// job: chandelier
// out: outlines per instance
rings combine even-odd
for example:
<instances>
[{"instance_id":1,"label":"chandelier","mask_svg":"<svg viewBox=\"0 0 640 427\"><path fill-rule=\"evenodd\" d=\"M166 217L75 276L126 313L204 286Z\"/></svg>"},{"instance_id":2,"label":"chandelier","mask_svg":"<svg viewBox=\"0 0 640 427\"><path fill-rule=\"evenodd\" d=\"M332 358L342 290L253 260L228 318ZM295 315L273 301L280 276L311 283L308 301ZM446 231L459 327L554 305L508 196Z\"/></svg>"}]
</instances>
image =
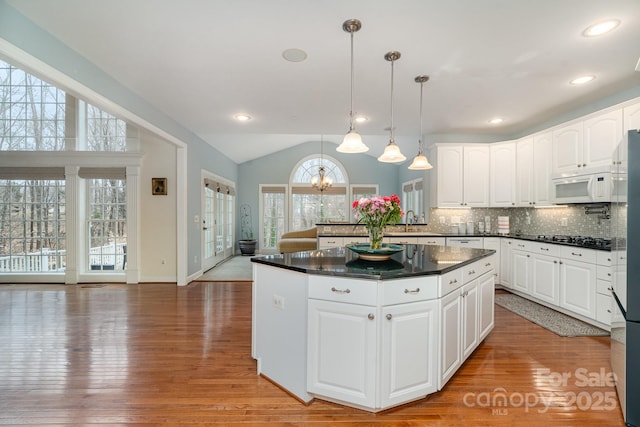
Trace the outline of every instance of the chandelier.
<instances>
[{"instance_id":1,"label":"chandelier","mask_svg":"<svg viewBox=\"0 0 640 427\"><path fill-rule=\"evenodd\" d=\"M326 172L325 168L323 164L324 163L323 154L323 140L321 136L321 152L320 165L318 168L318 174L312 177L311 182L312 187L315 188L321 192L325 191L328 188L332 186L333 182L332 178L326 176Z\"/></svg>"}]
</instances>

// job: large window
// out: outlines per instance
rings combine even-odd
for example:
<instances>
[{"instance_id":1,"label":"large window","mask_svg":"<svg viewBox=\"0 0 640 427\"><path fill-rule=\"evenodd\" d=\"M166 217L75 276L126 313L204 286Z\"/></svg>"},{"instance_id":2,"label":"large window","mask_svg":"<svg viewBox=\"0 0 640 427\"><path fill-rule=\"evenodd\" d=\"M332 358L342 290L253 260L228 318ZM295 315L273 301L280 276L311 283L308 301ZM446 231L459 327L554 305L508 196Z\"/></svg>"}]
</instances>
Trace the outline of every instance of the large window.
<instances>
[{"instance_id":1,"label":"large window","mask_svg":"<svg viewBox=\"0 0 640 427\"><path fill-rule=\"evenodd\" d=\"M65 224L65 181L61 179L54 180L44 179L0 179L0 272L22 272L27 273L40 272L63 271L66 263Z\"/></svg>"},{"instance_id":2,"label":"large window","mask_svg":"<svg viewBox=\"0 0 640 427\"><path fill-rule=\"evenodd\" d=\"M290 230L310 228L319 223L349 221L349 203L347 195L348 182L346 172L336 160L330 158L313 156L302 160L293 171L291 178L291 207ZM311 179L318 174L320 165L325 168L325 176L332 179L333 185L322 192L311 186Z\"/></svg>"},{"instance_id":3,"label":"large window","mask_svg":"<svg viewBox=\"0 0 640 427\"><path fill-rule=\"evenodd\" d=\"M12 65L0 60L0 151L56 151L63 150L65 146L65 125L66 93L61 90Z\"/></svg>"},{"instance_id":4,"label":"large window","mask_svg":"<svg viewBox=\"0 0 640 427\"><path fill-rule=\"evenodd\" d=\"M402 187L403 191L402 198L403 210L406 212L413 211L413 217L404 219L407 221L417 223L426 223L426 216L424 200L423 181L422 178L403 183Z\"/></svg>"},{"instance_id":5,"label":"large window","mask_svg":"<svg viewBox=\"0 0 640 427\"><path fill-rule=\"evenodd\" d=\"M10 154L21 161L16 166L5 158L0 167L0 271L22 273L57 273L83 265L80 273L93 270L123 270L126 266L126 184L125 169L112 160L109 166L80 168L78 175L65 176L65 168L79 167L77 157L72 155L64 156L66 152L76 150L110 152L127 150L127 123L95 106L80 100L33 75L0 60L0 152L21 152ZM50 151L56 151L55 167L31 167L32 164L49 164ZM68 260L67 247L82 247L82 252ZM86 152L81 161L86 164L94 154ZM72 213L65 210L70 206L77 206ZM68 236L75 238L74 245L67 241ZM101 165L105 158L101 157L94 163Z\"/></svg>"}]
</instances>

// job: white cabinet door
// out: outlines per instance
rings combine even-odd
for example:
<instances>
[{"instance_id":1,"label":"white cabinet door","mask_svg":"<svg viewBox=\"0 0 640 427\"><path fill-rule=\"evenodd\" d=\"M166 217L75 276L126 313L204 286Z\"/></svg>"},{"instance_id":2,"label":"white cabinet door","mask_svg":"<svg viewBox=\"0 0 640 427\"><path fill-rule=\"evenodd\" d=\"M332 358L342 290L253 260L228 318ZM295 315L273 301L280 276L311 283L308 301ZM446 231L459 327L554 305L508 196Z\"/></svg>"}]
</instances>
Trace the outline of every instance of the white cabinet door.
<instances>
[{"instance_id":1,"label":"white cabinet door","mask_svg":"<svg viewBox=\"0 0 640 427\"><path fill-rule=\"evenodd\" d=\"M479 297L478 336L478 342L480 342L487 336L494 326L494 303L495 285L494 276L490 273L479 278L478 291Z\"/></svg>"},{"instance_id":2,"label":"white cabinet door","mask_svg":"<svg viewBox=\"0 0 640 427\"><path fill-rule=\"evenodd\" d=\"M374 307L310 299L308 303L308 344L307 388L309 392L342 400L351 403L374 408L375 402L377 341L376 337L377 327L376 311Z\"/></svg>"},{"instance_id":3,"label":"white cabinet door","mask_svg":"<svg viewBox=\"0 0 640 427\"><path fill-rule=\"evenodd\" d=\"M517 142L516 151L516 157L517 165L516 169L517 173L516 204L518 206L531 206L533 202L533 138L523 138Z\"/></svg>"},{"instance_id":4,"label":"white cabinet door","mask_svg":"<svg viewBox=\"0 0 640 427\"><path fill-rule=\"evenodd\" d=\"M512 289L523 293L527 295L531 293L531 254L527 252L519 250L512 250L512 270L511 274L512 280L511 287Z\"/></svg>"},{"instance_id":5,"label":"white cabinet door","mask_svg":"<svg viewBox=\"0 0 640 427\"><path fill-rule=\"evenodd\" d=\"M555 305L559 305L559 275L560 267L558 258L549 255L533 254L532 259L532 269L531 292L531 296Z\"/></svg>"},{"instance_id":6,"label":"white cabinet door","mask_svg":"<svg viewBox=\"0 0 640 427\"><path fill-rule=\"evenodd\" d=\"M384 307L382 311L381 380L381 407L388 407L409 401L437 391L438 380L437 376L438 358L437 347L439 318L438 317L438 304L436 300Z\"/></svg>"},{"instance_id":7,"label":"white cabinet door","mask_svg":"<svg viewBox=\"0 0 640 427\"><path fill-rule=\"evenodd\" d=\"M463 162L464 166L463 173L463 205L470 207L488 207L490 200L489 196L490 166L490 156L489 147L485 145L472 146L464 146L463 153Z\"/></svg>"},{"instance_id":8,"label":"white cabinet door","mask_svg":"<svg viewBox=\"0 0 640 427\"><path fill-rule=\"evenodd\" d=\"M459 146L438 146L436 151L437 153L437 164L436 168L437 178L437 188L436 190L438 207L459 207L463 205L463 147Z\"/></svg>"},{"instance_id":9,"label":"white cabinet door","mask_svg":"<svg viewBox=\"0 0 640 427\"><path fill-rule=\"evenodd\" d=\"M612 303L616 303L613 300L611 295L596 293L596 320L604 324L609 326L611 325L612 309Z\"/></svg>"},{"instance_id":10,"label":"white cabinet door","mask_svg":"<svg viewBox=\"0 0 640 427\"><path fill-rule=\"evenodd\" d=\"M478 278L462 287L461 299L462 325L462 362L468 357L478 345L478 329L479 307Z\"/></svg>"},{"instance_id":11,"label":"white cabinet door","mask_svg":"<svg viewBox=\"0 0 640 427\"><path fill-rule=\"evenodd\" d=\"M548 206L552 205L551 179L552 171L552 151L553 146L552 141L552 133L548 132L534 136L533 141L533 165L532 172L533 202L535 206Z\"/></svg>"},{"instance_id":12,"label":"white cabinet door","mask_svg":"<svg viewBox=\"0 0 640 427\"><path fill-rule=\"evenodd\" d=\"M610 165L612 161L612 157L616 147L622 139L623 123L623 115L622 110L618 109L588 119L584 122L583 167L589 167L606 166Z\"/></svg>"},{"instance_id":13,"label":"white cabinet door","mask_svg":"<svg viewBox=\"0 0 640 427\"><path fill-rule=\"evenodd\" d=\"M596 293L596 276L597 272L596 265L589 263L565 259L562 258L560 268L560 306L581 315L594 319L596 314L596 305L595 301Z\"/></svg>"},{"instance_id":14,"label":"white cabinet door","mask_svg":"<svg viewBox=\"0 0 640 427\"><path fill-rule=\"evenodd\" d=\"M440 335L440 365L438 390L442 389L446 383L454 374L462 363L461 338L461 309L460 294L459 289L452 292L440 300Z\"/></svg>"},{"instance_id":15,"label":"white cabinet door","mask_svg":"<svg viewBox=\"0 0 640 427\"><path fill-rule=\"evenodd\" d=\"M511 274L512 258L513 240L511 239L501 238L500 261L500 265L499 284L506 288L511 288Z\"/></svg>"},{"instance_id":16,"label":"white cabinet door","mask_svg":"<svg viewBox=\"0 0 640 427\"><path fill-rule=\"evenodd\" d=\"M490 207L511 207L515 205L516 189L516 142L491 144L490 149Z\"/></svg>"},{"instance_id":17,"label":"white cabinet door","mask_svg":"<svg viewBox=\"0 0 640 427\"><path fill-rule=\"evenodd\" d=\"M553 133L552 170L554 174L559 173L575 171L582 167L583 159L582 151L583 133L583 122L575 122L557 129Z\"/></svg>"}]
</instances>

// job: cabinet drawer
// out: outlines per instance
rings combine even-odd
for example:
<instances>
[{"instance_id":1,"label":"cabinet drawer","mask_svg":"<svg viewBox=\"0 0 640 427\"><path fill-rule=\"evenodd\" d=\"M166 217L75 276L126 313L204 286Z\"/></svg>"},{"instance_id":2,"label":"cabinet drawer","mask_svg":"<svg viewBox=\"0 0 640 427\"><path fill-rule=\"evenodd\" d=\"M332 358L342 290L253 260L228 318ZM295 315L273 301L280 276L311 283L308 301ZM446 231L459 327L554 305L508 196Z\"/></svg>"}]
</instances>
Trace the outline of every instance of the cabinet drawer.
<instances>
[{"instance_id":1,"label":"cabinet drawer","mask_svg":"<svg viewBox=\"0 0 640 427\"><path fill-rule=\"evenodd\" d=\"M612 284L611 280L607 280L597 279L596 286L596 292L600 294L604 294L609 295L611 294Z\"/></svg>"},{"instance_id":2,"label":"cabinet drawer","mask_svg":"<svg viewBox=\"0 0 640 427\"><path fill-rule=\"evenodd\" d=\"M486 258L475 262L466 266L461 267L462 272L463 276L463 283L467 283L479 277L483 274L490 269L491 263L488 258Z\"/></svg>"},{"instance_id":3,"label":"cabinet drawer","mask_svg":"<svg viewBox=\"0 0 640 427\"><path fill-rule=\"evenodd\" d=\"M597 265L597 279L605 280L610 282L612 279L612 275L611 268L612 267L608 266Z\"/></svg>"},{"instance_id":4,"label":"cabinet drawer","mask_svg":"<svg viewBox=\"0 0 640 427\"><path fill-rule=\"evenodd\" d=\"M420 237L419 236L417 244L428 245L436 245L445 246L446 242L445 238L443 237Z\"/></svg>"},{"instance_id":5,"label":"cabinet drawer","mask_svg":"<svg viewBox=\"0 0 640 427\"><path fill-rule=\"evenodd\" d=\"M444 274L438 277L440 281L439 288L438 297L442 297L457 289L462 286L463 282L463 272L464 268L459 268L455 270Z\"/></svg>"},{"instance_id":6,"label":"cabinet drawer","mask_svg":"<svg viewBox=\"0 0 640 427\"><path fill-rule=\"evenodd\" d=\"M561 257L562 247L559 245L550 244L534 242L530 242L530 248L533 253L547 255L555 257Z\"/></svg>"},{"instance_id":7,"label":"cabinet drawer","mask_svg":"<svg viewBox=\"0 0 640 427\"><path fill-rule=\"evenodd\" d=\"M386 243L397 244L416 244L418 243L418 239L419 238L415 237L393 236L395 237L386 237L382 240Z\"/></svg>"},{"instance_id":8,"label":"cabinet drawer","mask_svg":"<svg viewBox=\"0 0 640 427\"><path fill-rule=\"evenodd\" d=\"M336 247L340 247L344 246L344 241L342 237L319 237L318 241L318 245L319 249L323 249Z\"/></svg>"},{"instance_id":9,"label":"cabinet drawer","mask_svg":"<svg viewBox=\"0 0 640 427\"><path fill-rule=\"evenodd\" d=\"M483 259L477 262L480 264L481 275L491 270L497 270L498 268L498 259L499 259L498 255L495 254Z\"/></svg>"},{"instance_id":10,"label":"cabinet drawer","mask_svg":"<svg viewBox=\"0 0 640 427\"><path fill-rule=\"evenodd\" d=\"M316 299L364 305L377 305L377 300L378 282L373 280L356 280L327 276L317 276L311 275L309 278L309 299Z\"/></svg>"},{"instance_id":11,"label":"cabinet drawer","mask_svg":"<svg viewBox=\"0 0 640 427\"><path fill-rule=\"evenodd\" d=\"M597 259L597 264L600 265L607 266L611 266L612 260L612 255L610 251L597 251L596 257Z\"/></svg>"},{"instance_id":12,"label":"cabinet drawer","mask_svg":"<svg viewBox=\"0 0 640 427\"><path fill-rule=\"evenodd\" d=\"M562 252L561 254L562 258L568 259L595 264L596 264L596 254L598 251L591 249L578 248L574 247L562 246Z\"/></svg>"},{"instance_id":13,"label":"cabinet drawer","mask_svg":"<svg viewBox=\"0 0 640 427\"><path fill-rule=\"evenodd\" d=\"M514 250L520 250L529 252L533 252L533 247L535 244L535 242L520 240L515 239L517 240L513 240L513 244L512 245Z\"/></svg>"},{"instance_id":14,"label":"cabinet drawer","mask_svg":"<svg viewBox=\"0 0 640 427\"><path fill-rule=\"evenodd\" d=\"M383 281L381 285L382 287L382 305L386 306L391 305L421 301L438 298L438 275L433 275L392 281Z\"/></svg>"}]
</instances>

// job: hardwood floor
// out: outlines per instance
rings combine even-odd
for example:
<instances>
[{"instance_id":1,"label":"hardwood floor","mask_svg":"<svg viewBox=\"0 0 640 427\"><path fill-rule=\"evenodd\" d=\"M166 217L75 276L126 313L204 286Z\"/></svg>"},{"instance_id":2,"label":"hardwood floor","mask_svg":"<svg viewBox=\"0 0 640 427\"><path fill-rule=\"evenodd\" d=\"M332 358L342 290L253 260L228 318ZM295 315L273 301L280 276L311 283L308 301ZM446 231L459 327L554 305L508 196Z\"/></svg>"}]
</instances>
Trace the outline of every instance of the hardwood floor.
<instances>
[{"instance_id":1,"label":"hardwood floor","mask_svg":"<svg viewBox=\"0 0 640 427\"><path fill-rule=\"evenodd\" d=\"M501 308L495 307L496 328L441 392L415 402L377 415L316 400L307 407L256 373L256 363L251 357L251 283L214 283L198 282L182 288L167 284L123 285L0 285L0 425L124 425L147 426L167 425L322 426L624 426L614 387L605 384L609 370L609 337L561 338ZM564 381L551 381L564 372L572 375ZM591 377L590 385L584 384L583 371ZM507 398L505 406L497 406L502 395ZM543 375L538 371L546 369L551 374Z\"/></svg>"}]
</instances>

